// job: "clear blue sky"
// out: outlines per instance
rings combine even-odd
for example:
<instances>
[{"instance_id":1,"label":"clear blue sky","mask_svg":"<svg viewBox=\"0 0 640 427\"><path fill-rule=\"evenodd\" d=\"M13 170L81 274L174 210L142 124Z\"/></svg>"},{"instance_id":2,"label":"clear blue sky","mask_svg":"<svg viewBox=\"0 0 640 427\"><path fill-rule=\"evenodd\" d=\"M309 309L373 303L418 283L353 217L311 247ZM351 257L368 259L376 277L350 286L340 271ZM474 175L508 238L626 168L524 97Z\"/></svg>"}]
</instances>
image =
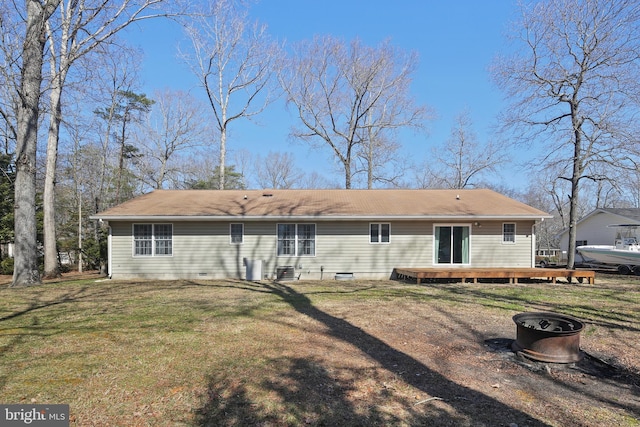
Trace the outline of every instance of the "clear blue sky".
<instances>
[{"instance_id":1,"label":"clear blue sky","mask_svg":"<svg viewBox=\"0 0 640 427\"><path fill-rule=\"evenodd\" d=\"M412 90L417 101L436 109L437 119L428 123L429 132L425 135L402 134L402 154L415 163L428 158L432 146L443 143L448 137L456 115L468 108L480 143L488 140L497 115L504 106L503 96L490 80L488 68L493 58L506 44L505 34L508 24L517 14L517 7L514 0L396 0L392 2L379 0L263 0L251 8L251 17L267 25L269 33L276 38L292 43L318 35L330 34L348 40L358 37L368 45L376 45L386 39L402 49L416 51L419 56L419 68L415 74ZM171 88L184 90L196 87L195 79L176 56L176 45L185 39L176 25L157 22L142 24L130 33L130 40L144 50L143 68L144 92L151 95L155 89ZM283 103L276 103L260 119L264 126L257 127L245 122L235 124L229 146L230 151L244 149L265 156L269 151L292 152L303 170L313 169L325 175L331 174L323 171L332 158L329 150L318 152L301 143L292 143L288 137L289 130L296 118L284 110ZM503 176L492 181L521 191L525 181L506 169ZM342 175L333 175L333 180L343 184Z\"/></svg>"}]
</instances>

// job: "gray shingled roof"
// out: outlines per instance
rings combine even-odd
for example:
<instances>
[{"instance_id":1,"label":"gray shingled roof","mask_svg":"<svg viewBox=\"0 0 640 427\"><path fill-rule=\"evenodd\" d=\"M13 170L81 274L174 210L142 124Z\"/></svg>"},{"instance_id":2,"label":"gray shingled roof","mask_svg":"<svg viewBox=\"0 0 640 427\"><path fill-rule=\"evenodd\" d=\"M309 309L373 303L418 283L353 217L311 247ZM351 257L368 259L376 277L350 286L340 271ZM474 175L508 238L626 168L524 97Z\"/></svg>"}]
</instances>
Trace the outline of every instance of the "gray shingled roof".
<instances>
[{"instance_id":1,"label":"gray shingled roof","mask_svg":"<svg viewBox=\"0 0 640 427\"><path fill-rule=\"evenodd\" d=\"M388 190L159 190L140 196L91 217L104 220L183 219L242 219L246 220L271 218L276 219L356 219L373 218L406 219L439 219L443 218L458 219L484 218L507 219L530 219L551 218L549 214L487 189L457 190Z\"/></svg>"},{"instance_id":2,"label":"gray shingled roof","mask_svg":"<svg viewBox=\"0 0 640 427\"><path fill-rule=\"evenodd\" d=\"M600 210L624 217L635 221L640 222L640 209L636 208L601 208Z\"/></svg>"}]
</instances>

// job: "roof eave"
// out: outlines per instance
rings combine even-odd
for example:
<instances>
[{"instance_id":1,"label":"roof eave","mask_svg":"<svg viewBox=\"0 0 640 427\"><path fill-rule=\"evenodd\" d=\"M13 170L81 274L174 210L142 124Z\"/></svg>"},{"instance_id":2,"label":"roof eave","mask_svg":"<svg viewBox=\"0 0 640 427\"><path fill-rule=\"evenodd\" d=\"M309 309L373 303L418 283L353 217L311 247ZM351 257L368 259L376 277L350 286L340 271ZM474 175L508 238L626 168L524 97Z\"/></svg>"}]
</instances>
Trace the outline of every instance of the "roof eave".
<instances>
[{"instance_id":1,"label":"roof eave","mask_svg":"<svg viewBox=\"0 0 640 427\"><path fill-rule=\"evenodd\" d=\"M531 220L536 221L554 218L550 215L535 215L531 214L519 215L478 215L469 214L465 215L354 215L350 216L344 215L282 215L248 216L238 216L192 215L188 216L164 215L94 215L90 216L90 220L111 221L231 221L262 221L266 220L275 221L366 221L364 220L379 221L383 220L392 221L433 220L441 221L484 220Z\"/></svg>"}]
</instances>

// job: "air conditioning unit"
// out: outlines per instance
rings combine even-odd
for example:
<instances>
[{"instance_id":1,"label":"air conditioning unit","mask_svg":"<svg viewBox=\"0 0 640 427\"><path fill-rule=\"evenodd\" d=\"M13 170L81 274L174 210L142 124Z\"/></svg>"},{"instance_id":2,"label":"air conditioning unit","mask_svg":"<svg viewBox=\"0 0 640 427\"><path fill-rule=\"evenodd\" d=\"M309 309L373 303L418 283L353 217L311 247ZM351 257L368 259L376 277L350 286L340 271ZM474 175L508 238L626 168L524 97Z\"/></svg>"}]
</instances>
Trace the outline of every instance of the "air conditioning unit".
<instances>
[{"instance_id":1,"label":"air conditioning unit","mask_svg":"<svg viewBox=\"0 0 640 427\"><path fill-rule=\"evenodd\" d=\"M244 258L243 262L246 267L246 272L245 276L247 281L258 281L262 280L262 268L263 260L253 260Z\"/></svg>"},{"instance_id":2,"label":"air conditioning unit","mask_svg":"<svg viewBox=\"0 0 640 427\"><path fill-rule=\"evenodd\" d=\"M287 280L294 280L295 278L295 270L294 266L279 266L281 267L276 267L276 280L280 281L280 280L284 281Z\"/></svg>"}]
</instances>

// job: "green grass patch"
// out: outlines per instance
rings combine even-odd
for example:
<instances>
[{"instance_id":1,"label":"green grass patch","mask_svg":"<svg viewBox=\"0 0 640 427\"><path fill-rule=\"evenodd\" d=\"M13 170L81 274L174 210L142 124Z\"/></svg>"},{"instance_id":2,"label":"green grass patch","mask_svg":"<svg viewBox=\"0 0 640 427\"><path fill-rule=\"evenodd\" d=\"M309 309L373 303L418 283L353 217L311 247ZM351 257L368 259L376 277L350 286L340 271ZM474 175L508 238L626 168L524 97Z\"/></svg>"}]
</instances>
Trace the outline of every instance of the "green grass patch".
<instances>
[{"instance_id":1,"label":"green grass patch","mask_svg":"<svg viewBox=\"0 0 640 427\"><path fill-rule=\"evenodd\" d=\"M76 281L20 289L0 288L0 403L70 403L73 425L410 425L431 420L454 424L471 416L445 406L427 409L415 405L416 377L408 381L403 370L378 358L368 343L350 342L349 336L370 342L400 361L414 360L399 349L385 346L383 339L371 336L367 325L377 325L381 319L377 311L411 313L427 317L430 309L508 318L518 311L551 310L573 315L590 322L586 334L597 337L605 331L627 330L639 324L640 293L636 284L570 285L536 284L532 285L470 284L419 285L388 281L253 283L238 281L127 281ZM353 310L359 310L358 326L348 319ZM341 359L335 355L356 353L354 360Z\"/></svg>"}]
</instances>

